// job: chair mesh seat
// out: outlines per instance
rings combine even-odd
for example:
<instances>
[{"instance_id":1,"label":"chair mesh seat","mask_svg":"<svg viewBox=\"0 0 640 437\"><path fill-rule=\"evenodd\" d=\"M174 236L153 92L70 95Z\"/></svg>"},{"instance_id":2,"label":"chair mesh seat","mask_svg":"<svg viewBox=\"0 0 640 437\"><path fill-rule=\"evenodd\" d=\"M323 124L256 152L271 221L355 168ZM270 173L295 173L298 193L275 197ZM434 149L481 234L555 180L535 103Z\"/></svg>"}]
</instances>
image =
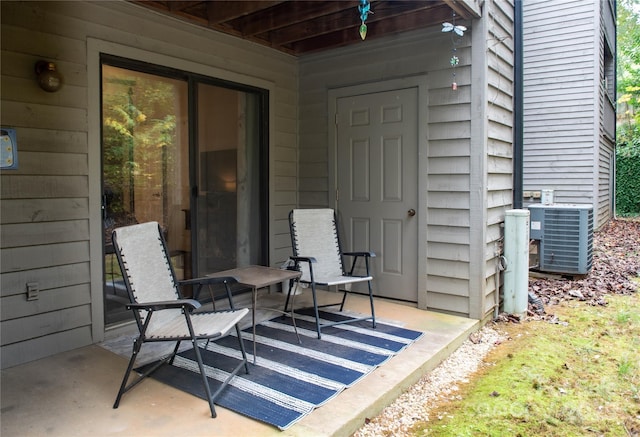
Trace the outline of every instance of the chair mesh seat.
<instances>
[{"instance_id":1,"label":"chair mesh seat","mask_svg":"<svg viewBox=\"0 0 640 437\"><path fill-rule=\"evenodd\" d=\"M201 338L216 338L226 335L230 329L234 327L249 311L246 307L242 309L233 311L219 311L215 313L195 313L191 314L191 320L195 336ZM146 339L191 339L185 317L178 309L178 313L173 318L163 321L163 323L154 325L152 320L146 332Z\"/></svg>"},{"instance_id":2,"label":"chair mesh seat","mask_svg":"<svg viewBox=\"0 0 640 437\"><path fill-rule=\"evenodd\" d=\"M178 281L176 277L160 227L157 222L148 222L115 229L112 234L112 241L140 335L134 341L132 354L113 407L118 408L122 395L165 364L172 364L182 340L191 340L212 417L216 417L214 402L229 383L242 368L249 372L246 354L239 326L240 320L250 312L247 308L235 310L229 284L238 282L235 278L227 277L211 278L207 277ZM242 355L242 359L228 375L225 381L213 393L207 378L198 340L213 340L226 335L231 329L235 329ZM128 381L143 343L165 341L175 342L173 354L157 362L136 379ZM229 302L230 310L193 312L202 305L196 300L199 290L204 286L212 286L216 284L224 284ZM193 299L185 299L180 290L181 285L190 285L198 288Z\"/></svg>"},{"instance_id":3,"label":"chair mesh seat","mask_svg":"<svg viewBox=\"0 0 640 437\"><path fill-rule=\"evenodd\" d=\"M365 281L369 281L374 278L371 276L359 276L351 277L342 275L336 276L322 276L313 274L316 284L322 285L333 286L337 285L357 283ZM304 280L300 282L305 282Z\"/></svg>"},{"instance_id":4,"label":"chair mesh seat","mask_svg":"<svg viewBox=\"0 0 640 437\"><path fill-rule=\"evenodd\" d=\"M321 328L345 322L320 323L318 307L339 305L341 312L344 308L347 292L351 291L351 284L366 282L369 296L371 311L371 316L353 319L352 321L371 320L374 329L376 325L372 286L373 278L370 274L369 260L376 255L372 252L367 251L359 252L343 252L341 247L334 209L293 209L289 215L289 221L293 252L291 259L295 264L295 268L301 272L300 282L309 284L312 292L318 338L321 338ZM316 293L316 285L334 287L339 291L344 292L341 303L318 305ZM365 274L360 276L354 274L358 260L363 260ZM352 257L351 269L347 271L344 266L343 257ZM290 286L284 310L287 311L292 290Z\"/></svg>"}]
</instances>

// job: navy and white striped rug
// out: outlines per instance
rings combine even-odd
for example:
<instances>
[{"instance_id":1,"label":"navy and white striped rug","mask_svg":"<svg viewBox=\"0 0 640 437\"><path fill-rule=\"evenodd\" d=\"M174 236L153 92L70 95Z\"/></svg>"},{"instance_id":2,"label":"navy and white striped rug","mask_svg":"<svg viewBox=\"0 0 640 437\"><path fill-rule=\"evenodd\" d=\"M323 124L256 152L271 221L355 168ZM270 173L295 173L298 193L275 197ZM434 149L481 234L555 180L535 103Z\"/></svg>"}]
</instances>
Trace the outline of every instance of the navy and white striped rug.
<instances>
[{"instance_id":1,"label":"navy and white striped rug","mask_svg":"<svg viewBox=\"0 0 640 437\"><path fill-rule=\"evenodd\" d=\"M371 322L360 322L323 329L322 340L317 339L314 319L309 311L304 315L296 315L296 324L303 344L299 344L290 319L280 317L258 324L256 337L257 359L253 366L253 336L250 328L242 333L250 364L250 373L245 375L242 369L217 400L216 404L284 430L318 407L339 394L343 390L351 386L422 336L421 332L378 322L376 329L371 329ZM189 350L176 357L172 366L164 366L154 373L153 378L205 399L204 390L193 350ZM237 340L232 337L226 337L208 345L206 350L201 350L212 391L216 389L241 359ZM321 312L321 317L326 320L337 320L349 317L328 312Z\"/></svg>"}]
</instances>

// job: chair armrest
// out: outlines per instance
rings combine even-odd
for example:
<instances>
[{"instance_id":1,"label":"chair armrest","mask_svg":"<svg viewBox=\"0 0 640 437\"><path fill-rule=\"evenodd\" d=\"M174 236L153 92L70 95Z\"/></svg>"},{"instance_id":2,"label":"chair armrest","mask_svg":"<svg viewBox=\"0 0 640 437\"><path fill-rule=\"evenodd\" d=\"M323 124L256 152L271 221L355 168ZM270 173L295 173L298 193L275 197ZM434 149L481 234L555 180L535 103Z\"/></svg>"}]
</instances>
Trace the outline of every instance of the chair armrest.
<instances>
[{"instance_id":1,"label":"chair armrest","mask_svg":"<svg viewBox=\"0 0 640 437\"><path fill-rule=\"evenodd\" d=\"M313 264L317 263L316 257L295 256L291 256L289 259L293 260L295 263L294 269L298 271L302 271L299 263L304 262L308 263L309 274L311 282L315 282ZM304 279L303 282L307 282Z\"/></svg>"},{"instance_id":2,"label":"chair armrest","mask_svg":"<svg viewBox=\"0 0 640 437\"><path fill-rule=\"evenodd\" d=\"M154 311L167 309L184 308L190 312L196 309L201 307L201 305L197 300L191 299L177 299L179 300L166 301L162 301L142 303L131 303L127 305L127 309L145 310L149 310Z\"/></svg>"},{"instance_id":3,"label":"chair armrest","mask_svg":"<svg viewBox=\"0 0 640 437\"><path fill-rule=\"evenodd\" d=\"M203 287L220 284L224 284L227 295L231 304L231 294L229 288L229 284L234 284L238 283L237 278L230 276L223 277L202 277L177 281L178 286L181 287L192 285L196 286L192 297L197 300ZM213 293L209 287L211 298L215 308L215 301Z\"/></svg>"},{"instance_id":4,"label":"chair armrest","mask_svg":"<svg viewBox=\"0 0 640 437\"><path fill-rule=\"evenodd\" d=\"M221 284L228 283L232 284L238 282L237 278L230 276L224 277L204 277L182 280L178 281L178 286L193 285L200 285Z\"/></svg>"},{"instance_id":5,"label":"chair armrest","mask_svg":"<svg viewBox=\"0 0 640 437\"><path fill-rule=\"evenodd\" d=\"M343 255L350 256L358 256L371 257L376 257L376 255L374 252L368 251L362 251L358 252L343 252Z\"/></svg>"},{"instance_id":6,"label":"chair armrest","mask_svg":"<svg viewBox=\"0 0 640 437\"><path fill-rule=\"evenodd\" d=\"M315 257L310 257L296 256L292 256L288 258L296 262L302 262L317 263L317 261Z\"/></svg>"},{"instance_id":7,"label":"chair armrest","mask_svg":"<svg viewBox=\"0 0 640 437\"><path fill-rule=\"evenodd\" d=\"M358 252L345 252L341 254L347 256L353 256L352 261L351 268L347 274L350 276L353 276L357 262L358 262L359 257L363 257L364 263L365 263L366 275L370 277L370 269L369 262L370 258L372 258L376 256L374 252L368 251L362 251Z\"/></svg>"}]
</instances>

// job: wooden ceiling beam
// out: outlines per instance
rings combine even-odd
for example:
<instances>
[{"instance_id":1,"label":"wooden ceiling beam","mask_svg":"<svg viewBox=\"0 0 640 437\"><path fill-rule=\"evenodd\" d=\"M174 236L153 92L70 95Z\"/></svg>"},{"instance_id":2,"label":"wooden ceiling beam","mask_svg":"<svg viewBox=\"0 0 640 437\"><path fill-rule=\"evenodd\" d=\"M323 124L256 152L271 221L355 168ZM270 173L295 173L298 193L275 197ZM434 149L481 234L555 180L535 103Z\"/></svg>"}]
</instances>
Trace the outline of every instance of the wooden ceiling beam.
<instances>
[{"instance_id":1,"label":"wooden ceiling beam","mask_svg":"<svg viewBox=\"0 0 640 437\"><path fill-rule=\"evenodd\" d=\"M204 8L204 3L200 1L179 2L175 1L161 1L139 0L128 0L132 2L159 12L169 16L193 23L200 26L208 27L208 21L204 18L204 14L194 12L192 9L199 7Z\"/></svg>"},{"instance_id":2,"label":"wooden ceiling beam","mask_svg":"<svg viewBox=\"0 0 640 437\"><path fill-rule=\"evenodd\" d=\"M357 0L226 0L191 1L128 0L146 7L208 28L251 41L298 56L306 53L360 43L359 31L360 21ZM371 14L367 17L368 39L434 25L451 20L454 12L462 19L471 19L473 14L469 9L477 5L478 0L371 0Z\"/></svg>"},{"instance_id":3,"label":"wooden ceiling beam","mask_svg":"<svg viewBox=\"0 0 640 437\"><path fill-rule=\"evenodd\" d=\"M200 1L182 1L178 2L172 1L169 1L160 3L167 3L170 11L182 11L187 10L195 6L197 6L202 2Z\"/></svg>"},{"instance_id":4,"label":"wooden ceiling beam","mask_svg":"<svg viewBox=\"0 0 640 437\"><path fill-rule=\"evenodd\" d=\"M317 1L298 1L286 2L272 8L260 14L253 14L234 20L233 26L241 30L244 35L254 35L268 32L285 27L294 25L315 19L319 19L326 15L331 13L345 10L345 5L349 4L349 8L354 7L349 2L339 1Z\"/></svg>"},{"instance_id":5,"label":"wooden ceiling beam","mask_svg":"<svg viewBox=\"0 0 640 437\"><path fill-rule=\"evenodd\" d=\"M282 3L284 0L277 0L273 1L263 0L232 1L220 0L206 1L207 18L210 24L216 24L223 23L241 17L252 14L258 14Z\"/></svg>"},{"instance_id":6,"label":"wooden ceiling beam","mask_svg":"<svg viewBox=\"0 0 640 437\"><path fill-rule=\"evenodd\" d=\"M353 8L352 13L345 14L344 12L325 15L322 20L314 20L284 27L273 31L269 33L268 38L274 45L284 45L304 39L311 38L336 32L344 29L359 28L360 23L360 19L357 8ZM441 4L430 1L381 1L372 3L372 13L366 21L367 25L399 16L403 17L423 11L430 10Z\"/></svg>"},{"instance_id":7,"label":"wooden ceiling beam","mask_svg":"<svg viewBox=\"0 0 640 437\"><path fill-rule=\"evenodd\" d=\"M399 15L373 22L368 26L367 39L373 39L378 37L390 35L412 30L438 25L447 20L451 15L451 10L447 7L440 7L419 10L407 15ZM361 42L358 30L359 24L351 28L320 36L305 39L287 45L294 53L298 55L315 52L329 48L338 47L353 44L357 44Z\"/></svg>"},{"instance_id":8,"label":"wooden ceiling beam","mask_svg":"<svg viewBox=\"0 0 640 437\"><path fill-rule=\"evenodd\" d=\"M481 14L481 6L477 0L443 0L457 15L464 19L480 18Z\"/></svg>"},{"instance_id":9,"label":"wooden ceiling beam","mask_svg":"<svg viewBox=\"0 0 640 437\"><path fill-rule=\"evenodd\" d=\"M199 4L203 1L169 1L147 0L133 0L132 3L137 3L150 8L157 9L170 12L178 12L191 7Z\"/></svg>"}]
</instances>

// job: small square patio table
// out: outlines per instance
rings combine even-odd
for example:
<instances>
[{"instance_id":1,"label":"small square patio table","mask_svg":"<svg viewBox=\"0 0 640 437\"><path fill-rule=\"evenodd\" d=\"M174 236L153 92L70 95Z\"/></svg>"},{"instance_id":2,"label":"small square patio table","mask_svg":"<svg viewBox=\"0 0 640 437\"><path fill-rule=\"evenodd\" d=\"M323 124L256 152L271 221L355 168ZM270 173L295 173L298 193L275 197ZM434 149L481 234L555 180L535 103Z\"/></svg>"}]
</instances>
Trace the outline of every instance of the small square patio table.
<instances>
[{"instance_id":1,"label":"small square patio table","mask_svg":"<svg viewBox=\"0 0 640 437\"><path fill-rule=\"evenodd\" d=\"M236 278L239 284L246 286L252 290L252 320L253 342L253 360L255 365L256 359L256 322L257 290L285 281L296 280L301 276L301 272L293 270L288 270L256 265L250 265L248 266L222 271L207 275L210 277L219 277L230 276ZM297 336L297 330L293 313L293 304L290 316L291 315L294 327ZM269 308L269 310L280 312L289 315L289 312ZM298 335L298 341L300 340Z\"/></svg>"}]
</instances>

